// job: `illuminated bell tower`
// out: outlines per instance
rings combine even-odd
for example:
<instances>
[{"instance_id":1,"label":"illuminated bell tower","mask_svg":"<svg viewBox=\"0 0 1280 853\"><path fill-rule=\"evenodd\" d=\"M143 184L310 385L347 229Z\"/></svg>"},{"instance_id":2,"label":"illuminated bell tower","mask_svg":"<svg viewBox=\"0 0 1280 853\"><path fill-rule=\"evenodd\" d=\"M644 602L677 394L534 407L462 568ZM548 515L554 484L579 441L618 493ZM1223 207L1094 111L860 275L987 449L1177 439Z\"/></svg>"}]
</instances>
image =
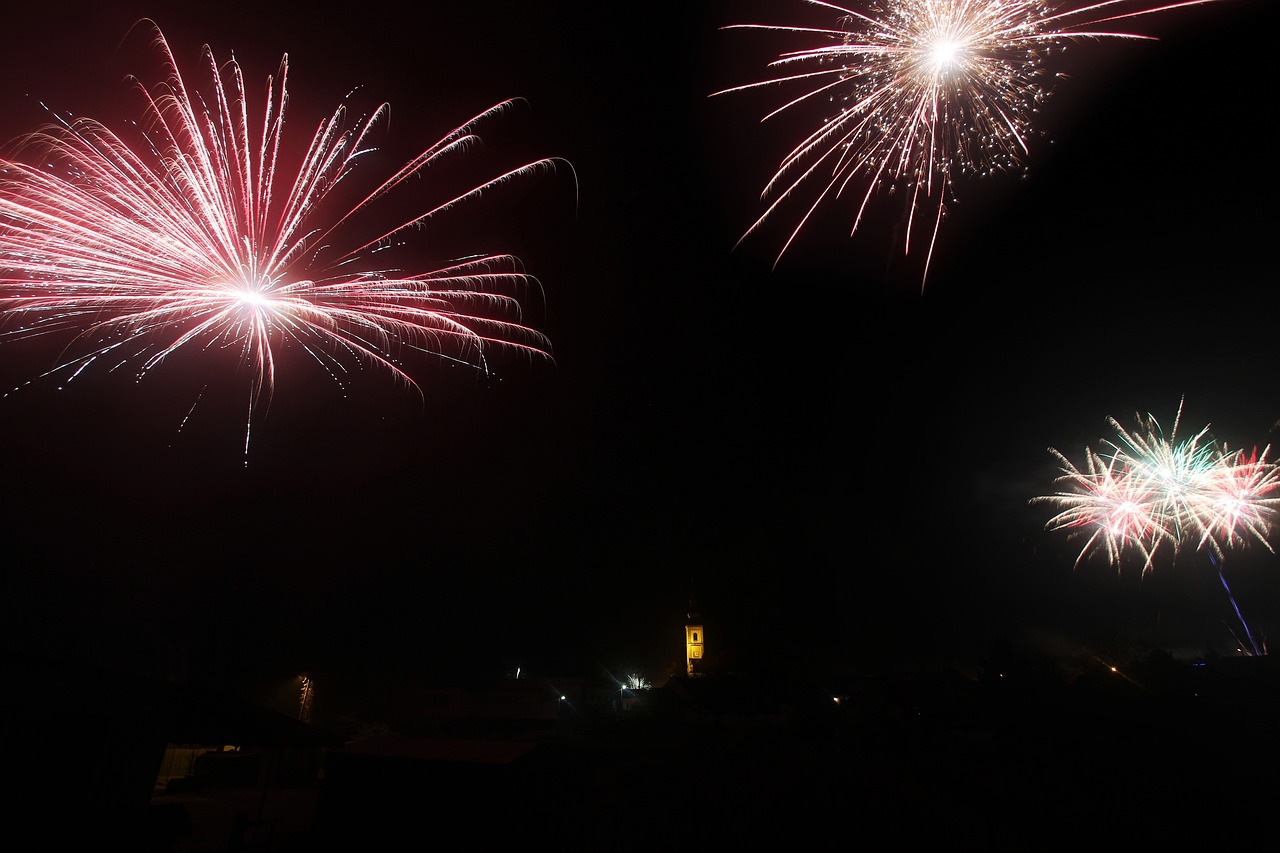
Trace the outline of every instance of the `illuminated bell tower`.
<instances>
[{"instance_id":1,"label":"illuminated bell tower","mask_svg":"<svg viewBox=\"0 0 1280 853\"><path fill-rule=\"evenodd\" d=\"M691 598L685 629L687 674L691 677L704 675L703 663L705 636L701 616Z\"/></svg>"}]
</instances>

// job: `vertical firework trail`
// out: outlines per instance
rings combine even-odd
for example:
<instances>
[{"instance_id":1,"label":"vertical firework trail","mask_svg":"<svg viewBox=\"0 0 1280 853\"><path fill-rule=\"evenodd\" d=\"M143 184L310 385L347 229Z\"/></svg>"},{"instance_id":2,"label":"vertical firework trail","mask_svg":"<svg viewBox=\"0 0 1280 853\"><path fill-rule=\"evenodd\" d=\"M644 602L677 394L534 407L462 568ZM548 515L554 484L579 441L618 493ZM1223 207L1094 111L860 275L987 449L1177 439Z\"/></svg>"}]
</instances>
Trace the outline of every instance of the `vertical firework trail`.
<instances>
[{"instance_id":1,"label":"vertical firework trail","mask_svg":"<svg viewBox=\"0 0 1280 853\"><path fill-rule=\"evenodd\" d=\"M417 390L403 358L426 355L488 372L487 352L496 347L550 359L549 341L522 319L522 299L539 284L512 254L473 254L416 272L388 265L388 258L431 220L510 181L555 168L561 161L551 157L525 163L459 194L444 192L392 226L368 223L361 215L430 168L462 155L478 141L477 128L509 111L515 101L502 101L463 123L389 175L352 189L358 165L375 152L372 135L389 114L386 103L352 122L345 102L319 125L296 161L286 131L288 55L267 82L265 101L256 114L246 96L243 75L235 59L220 65L207 45L200 54L205 86L189 88L161 31L146 21L165 71L162 84L138 88L144 108L137 132L125 137L89 118L58 120L16 141L11 154L0 160L0 317L7 340L57 334L72 340L65 357L43 376L77 377L94 363L131 367L140 378L177 354L230 350L249 373L245 453L257 411L268 402L276 380L277 347L296 345L343 387L356 367L371 366ZM340 204L334 190L341 186L357 202Z\"/></svg>"}]
</instances>

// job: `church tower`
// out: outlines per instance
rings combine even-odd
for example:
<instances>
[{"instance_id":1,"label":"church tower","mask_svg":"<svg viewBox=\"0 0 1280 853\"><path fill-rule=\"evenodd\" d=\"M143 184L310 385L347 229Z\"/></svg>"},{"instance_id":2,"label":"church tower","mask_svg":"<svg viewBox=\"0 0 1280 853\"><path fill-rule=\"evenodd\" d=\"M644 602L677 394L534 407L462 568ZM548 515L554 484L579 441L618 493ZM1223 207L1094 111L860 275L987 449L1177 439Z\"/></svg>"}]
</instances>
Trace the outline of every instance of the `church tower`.
<instances>
[{"instance_id":1,"label":"church tower","mask_svg":"<svg viewBox=\"0 0 1280 853\"><path fill-rule=\"evenodd\" d=\"M685 629L687 674L691 677L705 675L703 660L704 654L705 634L702 619L695 600L691 594Z\"/></svg>"}]
</instances>

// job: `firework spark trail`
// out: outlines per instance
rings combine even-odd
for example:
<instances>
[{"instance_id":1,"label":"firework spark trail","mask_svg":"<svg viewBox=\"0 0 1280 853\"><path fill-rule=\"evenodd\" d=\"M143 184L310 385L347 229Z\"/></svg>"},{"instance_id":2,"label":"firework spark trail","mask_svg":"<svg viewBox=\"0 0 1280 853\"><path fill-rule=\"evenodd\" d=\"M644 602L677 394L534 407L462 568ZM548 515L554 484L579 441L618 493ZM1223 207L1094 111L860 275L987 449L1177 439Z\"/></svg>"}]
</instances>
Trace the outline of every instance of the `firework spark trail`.
<instances>
[{"instance_id":1,"label":"firework spark trail","mask_svg":"<svg viewBox=\"0 0 1280 853\"><path fill-rule=\"evenodd\" d=\"M1156 505L1156 496L1149 483L1138 477L1132 477L1118 460L1105 458L1089 448L1085 448L1085 464L1082 471L1058 451L1050 448L1059 461L1062 473L1058 481L1069 486L1069 490L1039 500L1052 500L1060 510L1047 525L1050 530L1086 531L1089 535L1077 559L1077 565L1096 550L1105 551L1109 563L1119 565L1123 555L1131 548L1143 557L1144 571L1151 567L1156 551L1163 545L1176 543L1176 538L1168 529Z\"/></svg>"},{"instance_id":2,"label":"firework spark trail","mask_svg":"<svg viewBox=\"0 0 1280 853\"><path fill-rule=\"evenodd\" d=\"M1047 530L1087 536L1077 560L1078 565L1096 551L1106 552L1108 562L1119 567L1126 549L1136 548L1143 557L1143 572L1150 571L1155 554L1161 546L1207 550L1218 560L1224 559L1226 551L1253 542L1272 550L1269 539L1280 503L1280 467L1267 459L1270 448L1246 454L1210 439L1208 425L1190 439L1177 440L1177 422L1167 438L1153 416L1137 417L1138 430L1127 431L1113 418L1107 418L1119 439L1103 441L1101 452L1085 447L1085 464L1078 468L1056 449L1049 450L1060 463L1059 492L1033 498L1032 503L1050 503L1060 510L1045 524Z\"/></svg>"},{"instance_id":3,"label":"firework spark trail","mask_svg":"<svg viewBox=\"0 0 1280 853\"><path fill-rule=\"evenodd\" d=\"M1057 449L1049 448L1059 463L1059 492L1031 499L1033 503L1048 503L1059 509L1046 523L1046 529L1086 539L1076 559L1077 567L1093 553L1101 553L1119 570L1127 553L1136 552L1142 559L1144 574L1152 570L1157 552L1163 547L1172 548L1175 557L1184 547L1206 552L1256 653L1258 648L1226 581L1222 566L1228 550L1256 543L1275 553L1269 541L1280 504L1280 466L1268 460L1269 447L1246 454L1210 439L1208 425L1190 439L1176 439L1182 408L1167 438L1153 416L1137 416L1138 430L1127 431L1113 418L1107 418L1119 438L1103 440L1101 452L1085 447L1085 464L1079 468Z\"/></svg>"},{"instance_id":4,"label":"firework spark trail","mask_svg":"<svg viewBox=\"0 0 1280 853\"><path fill-rule=\"evenodd\" d=\"M1109 29L1116 22L1222 0L1183 0L1152 6L1148 0L1113 0L1058 8L1043 0L870 0L864 13L819 0L803 0L839 16L832 28L739 23L723 29L755 29L815 38L821 44L780 54L768 67L788 70L774 77L713 92L714 96L769 87L794 87L798 92L762 118L763 122L820 98L828 98L837 108L783 158L761 194L767 208L740 238L744 240L776 215L782 204L812 185L813 196L775 258L779 262L822 204L852 191L861 192L850 233L857 232L872 199L880 188L906 189L909 201L904 253L909 253L917 208L930 197L933 220L922 276L923 287L955 177L961 174L984 175L1021 169L1036 130L1034 114L1049 94L1047 59L1074 41L1108 39L1152 39L1146 35Z\"/></svg>"},{"instance_id":5,"label":"firework spark trail","mask_svg":"<svg viewBox=\"0 0 1280 853\"><path fill-rule=\"evenodd\" d=\"M326 199L374 149L369 138L388 113L386 103L349 127L346 103L320 124L292 173L284 161L288 55L268 83L260 127L255 129L240 67L235 60L219 65L207 45L200 55L209 86L189 90L166 40L155 25L148 21L166 72L164 84L139 90L144 100L141 143L131 143L94 119L58 120L20 140L13 155L0 160L0 314L6 339L65 334L81 347L45 375L77 376L95 361L134 366L139 379L178 351L231 348L251 370L246 446L256 410L268 401L276 379L276 349L297 344L342 385L352 366L370 364L418 390L401 357L403 351L424 353L487 372L487 350L498 347L550 359L549 340L522 320L521 295L539 284L512 254L481 254L458 258L439 268L416 272L379 266L372 256L403 243L408 231L505 183L567 164L554 158L536 159L387 228L350 237L361 214L413 177L476 144L478 126L508 111L515 101L502 101L462 124L404 165L356 204L330 212Z\"/></svg>"}]
</instances>

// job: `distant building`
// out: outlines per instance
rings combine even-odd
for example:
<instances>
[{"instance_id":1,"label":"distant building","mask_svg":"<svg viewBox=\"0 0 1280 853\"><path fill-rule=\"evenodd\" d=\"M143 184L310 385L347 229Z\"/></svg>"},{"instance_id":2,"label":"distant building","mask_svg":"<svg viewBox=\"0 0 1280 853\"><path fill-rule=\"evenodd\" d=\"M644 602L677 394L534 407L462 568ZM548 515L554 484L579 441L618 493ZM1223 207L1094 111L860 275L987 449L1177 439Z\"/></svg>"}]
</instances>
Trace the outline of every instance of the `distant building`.
<instances>
[{"instance_id":1,"label":"distant building","mask_svg":"<svg viewBox=\"0 0 1280 853\"><path fill-rule=\"evenodd\" d=\"M154 800L158 790L168 791L171 781L205 786L244 785L262 795L288 785L318 784L325 755L344 746L341 736L235 697L191 686L55 660L5 656L1 662L11 700L4 707L5 730L11 734L4 749L4 766L17 787L8 804L15 827L42 835L55 833L62 849L92 849L105 838L175 840L201 819Z\"/></svg>"},{"instance_id":2,"label":"distant building","mask_svg":"<svg viewBox=\"0 0 1280 853\"><path fill-rule=\"evenodd\" d=\"M686 663L686 671L688 676L693 677L705 674L704 664L705 650L705 631L701 615L694 600L691 596L685 627Z\"/></svg>"}]
</instances>

